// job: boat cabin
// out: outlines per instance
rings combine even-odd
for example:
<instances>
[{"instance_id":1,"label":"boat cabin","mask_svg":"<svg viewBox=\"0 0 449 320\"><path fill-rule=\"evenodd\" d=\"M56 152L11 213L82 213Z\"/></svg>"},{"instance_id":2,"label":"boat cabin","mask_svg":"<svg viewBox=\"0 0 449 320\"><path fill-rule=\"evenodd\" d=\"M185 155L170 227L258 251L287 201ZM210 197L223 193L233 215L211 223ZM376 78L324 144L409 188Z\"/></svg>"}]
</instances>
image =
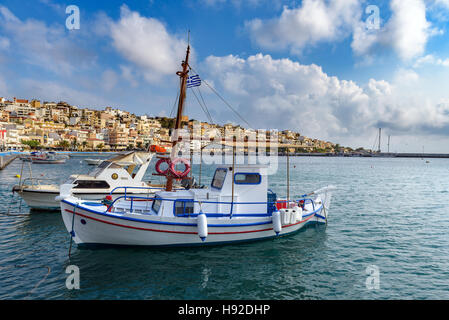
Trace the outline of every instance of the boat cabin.
<instances>
[{"instance_id":1,"label":"boat cabin","mask_svg":"<svg viewBox=\"0 0 449 320\"><path fill-rule=\"evenodd\" d=\"M165 191L157 192L152 207L153 214L157 214L163 216L172 216L185 217L196 216L201 211L211 217L237 217L260 216L267 215L267 195L268 181L266 173L266 166L254 165L236 165L234 169L229 166L220 166L216 168L210 187L201 189L178 190L175 192L169 192Z\"/></svg>"},{"instance_id":2,"label":"boat cabin","mask_svg":"<svg viewBox=\"0 0 449 320\"><path fill-rule=\"evenodd\" d=\"M96 190L101 189L109 192L113 189L119 186L136 187L143 187L147 186L143 179L152 158L152 153L136 152L131 152L104 161L88 174L86 175L72 175L66 183L76 185L72 188L75 190L83 189L90 190L88 189ZM123 194L124 190L120 190Z\"/></svg>"}]
</instances>

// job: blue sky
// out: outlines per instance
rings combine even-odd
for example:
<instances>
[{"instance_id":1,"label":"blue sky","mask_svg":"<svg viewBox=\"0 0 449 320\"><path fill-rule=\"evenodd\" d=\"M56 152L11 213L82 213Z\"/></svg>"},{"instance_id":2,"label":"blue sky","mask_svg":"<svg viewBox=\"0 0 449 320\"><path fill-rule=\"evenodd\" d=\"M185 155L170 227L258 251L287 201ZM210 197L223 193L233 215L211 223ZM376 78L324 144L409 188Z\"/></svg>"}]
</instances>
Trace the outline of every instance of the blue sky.
<instances>
[{"instance_id":1,"label":"blue sky","mask_svg":"<svg viewBox=\"0 0 449 320\"><path fill-rule=\"evenodd\" d=\"M227 0L63 1L49 0L23 1L1 0L0 8L0 96L48 100L63 100L81 107L103 108L107 106L118 107L138 114L169 115L176 97L178 81L175 74L184 55L188 29L191 31L192 65L201 77L216 88L254 128L292 129L308 136L332 141L343 145L372 148L379 125L392 137L392 151L412 151L449 152L449 36L447 30L449 18L449 0L399 0L385 1L343 0L305 0L301 1L263 0ZM245 125L204 84L200 89L214 120L219 123L233 122ZM80 30L66 29L66 8L70 4L80 8ZM189 94L186 111L191 118L208 120L194 97ZM373 12L365 12L369 5L377 6L379 14L379 28L369 29Z\"/></svg>"}]
</instances>

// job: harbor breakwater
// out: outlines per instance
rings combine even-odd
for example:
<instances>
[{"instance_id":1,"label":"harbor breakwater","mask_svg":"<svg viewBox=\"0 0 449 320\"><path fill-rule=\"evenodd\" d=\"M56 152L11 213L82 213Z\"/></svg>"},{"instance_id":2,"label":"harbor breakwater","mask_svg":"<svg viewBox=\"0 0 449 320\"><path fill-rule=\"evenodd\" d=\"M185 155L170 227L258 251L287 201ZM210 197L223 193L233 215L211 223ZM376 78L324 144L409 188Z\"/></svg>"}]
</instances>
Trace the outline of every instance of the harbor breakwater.
<instances>
[{"instance_id":1,"label":"harbor breakwater","mask_svg":"<svg viewBox=\"0 0 449 320\"><path fill-rule=\"evenodd\" d=\"M9 152L5 153L0 153L0 170L2 170L7 167L10 163L16 159L19 155L18 153L14 153Z\"/></svg>"}]
</instances>

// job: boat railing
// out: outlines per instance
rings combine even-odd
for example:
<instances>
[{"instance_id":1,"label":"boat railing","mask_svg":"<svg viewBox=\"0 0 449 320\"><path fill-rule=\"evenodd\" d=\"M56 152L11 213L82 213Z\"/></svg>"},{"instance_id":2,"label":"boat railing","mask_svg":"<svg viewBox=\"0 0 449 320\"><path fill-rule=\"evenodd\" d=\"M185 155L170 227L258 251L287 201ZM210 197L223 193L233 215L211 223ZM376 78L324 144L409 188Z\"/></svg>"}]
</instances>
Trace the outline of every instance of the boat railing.
<instances>
[{"instance_id":1,"label":"boat railing","mask_svg":"<svg viewBox=\"0 0 449 320\"><path fill-rule=\"evenodd\" d=\"M296 200L278 200L274 203L277 204L285 204L285 208L287 209L297 205L300 206L304 206L309 202L311 203L314 211L315 211L315 201L311 198L304 198L308 196L306 195L305 195L300 198Z\"/></svg>"},{"instance_id":2,"label":"boat railing","mask_svg":"<svg viewBox=\"0 0 449 320\"><path fill-rule=\"evenodd\" d=\"M110 193L110 195L113 195L114 192L116 192L116 190L120 190L123 189L125 194L125 196L124 194L125 200L127 200L128 190L130 189L137 190L156 191L160 191L165 189L162 187L136 187L122 186L118 186L120 187L115 187Z\"/></svg>"},{"instance_id":3,"label":"boat railing","mask_svg":"<svg viewBox=\"0 0 449 320\"><path fill-rule=\"evenodd\" d=\"M154 200L163 201L174 202L173 208L173 212L175 216L181 216L190 217L199 215L192 212L185 212L186 207L186 203L199 204L201 209L203 204L216 204L229 205L231 206L231 210L229 214L221 213L204 213L209 216L224 217L230 216L228 217L236 216L236 214L233 214L232 207L235 205L275 205L281 202L288 202L299 206L304 205L308 202L312 203L313 211L315 211L315 203L313 199L309 198L301 198L297 200L278 200L274 202L246 202L224 201L217 201L186 199L174 199L162 198L157 196L151 197L133 196L126 195L120 196L113 200L110 204L108 203L105 213L110 211L114 206L116 202L122 199L126 200L131 201L130 206L130 211L132 214L134 205L134 201L156 201ZM182 213L176 213L176 202L181 202L183 203L182 207L183 209ZM247 215L254 216L272 216L267 212L265 213L252 213ZM134 187L138 189L140 187ZM303 202L301 205L301 200Z\"/></svg>"},{"instance_id":4,"label":"boat railing","mask_svg":"<svg viewBox=\"0 0 449 320\"><path fill-rule=\"evenodd\" d=\"M40 186L41 184L41 182L46 182L50 181L55 183L53 184L58 184L59 186L59 179L55 178L47 178L33 177L30 177L23 179L20 184L20 186L26 186L24 185L35 186Z\"/></svg>"}]
</instances>

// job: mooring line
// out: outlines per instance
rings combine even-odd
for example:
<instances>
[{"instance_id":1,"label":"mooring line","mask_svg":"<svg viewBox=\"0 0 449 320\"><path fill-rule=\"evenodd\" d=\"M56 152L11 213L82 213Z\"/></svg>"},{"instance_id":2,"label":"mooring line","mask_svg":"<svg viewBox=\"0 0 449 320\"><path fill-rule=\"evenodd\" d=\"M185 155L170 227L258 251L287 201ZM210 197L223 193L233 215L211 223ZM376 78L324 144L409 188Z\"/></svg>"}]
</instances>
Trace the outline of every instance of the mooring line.
<instances>
[{"instance_id":1,"label":"mooring line","mask_svg":"<svg viewBox=\"0 0 449 320\"><path fill-rule=\"evenodd\" d=\"M28 295L24 298L28 298L38 286L46 280L51 271L51 268L48 266L40 266L43 267L47 268L48 272L47 273L42 280L37 283L31 291L29 291Z\"/></svg>"},{"instance_id":2,"label":"mooring line","mask_svg":"<svg viewBox=\"0 0 449 320\"><path fill-rule=\"evenodd\" d=\"M48 271L44 278L39 281L39 282L35 284L34 288L28 292L28 294L25 298L25 299L29 297L30 297L34 290L35 290L46 280L48 276L51 272L51 267L42 265L38 267L42 267L47 268ZM30 266L26 264L24 265L16 265L12 266L0 267L0 270L4 269L13 268L21 268Z\"/></svg>"},{"instance_id":3,"label":"mooring line","mask_svg":"<svg viewBox=\"0 0 449 320\"><path fill-rule=\"evenodd\" d=\"M68 255L69 257L70 258L72 246L74 236L75 238L74 225L75 215L76 209L78 206L78 204L75 205L72 218L72 223L70 235L70 243Z\"/></svg>"}]
</instances>

